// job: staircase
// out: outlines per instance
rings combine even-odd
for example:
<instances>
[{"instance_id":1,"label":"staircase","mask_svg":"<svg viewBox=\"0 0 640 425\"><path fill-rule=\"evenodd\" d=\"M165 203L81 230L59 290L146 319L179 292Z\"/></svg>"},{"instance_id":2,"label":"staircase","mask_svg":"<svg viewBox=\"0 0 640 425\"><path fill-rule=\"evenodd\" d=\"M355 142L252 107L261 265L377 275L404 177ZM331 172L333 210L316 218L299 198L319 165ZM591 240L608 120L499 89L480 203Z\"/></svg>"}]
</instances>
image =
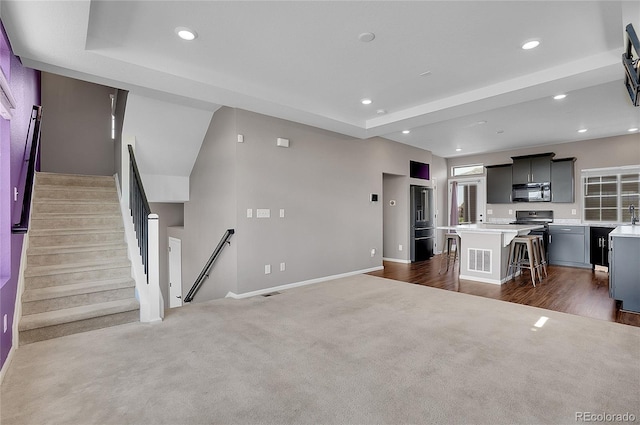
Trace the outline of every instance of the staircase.
<instances>
[{"instance_id":1,"label":"staircase","mask_svg":"<svg viewBox=\"0 0 640 425\"><path fill-rule=\"evenodd\" d=\"M131 264L128 258L122 217L113 176L83 176L47 173L37 173L35 183L24 278L25 288L22 298L22 317L19 324L20 345L139 320L139 305L135 297L135 283L131 277Z\"/></svg>"}]
</instances>

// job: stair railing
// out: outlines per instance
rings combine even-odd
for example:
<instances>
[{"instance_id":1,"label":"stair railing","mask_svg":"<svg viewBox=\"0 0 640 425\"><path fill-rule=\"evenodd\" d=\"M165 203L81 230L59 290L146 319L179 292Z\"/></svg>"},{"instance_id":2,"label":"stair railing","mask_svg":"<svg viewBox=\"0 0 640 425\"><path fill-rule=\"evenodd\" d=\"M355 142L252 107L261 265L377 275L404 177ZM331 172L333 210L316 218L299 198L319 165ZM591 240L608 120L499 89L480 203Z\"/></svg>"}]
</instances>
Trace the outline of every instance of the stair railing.
<instances>
[{"instance_id":1,"label":"stair railing","mask_svg":"<svg viewBox=\"0 0 640 425\"><path fill-rule=\"evenodd\" d=\"M196 294L199 290L201 286L205 279L209 277L209 273L213 265L226 245L230 244L230 240L231 236L235 233L235 229L227 229L223 236L199 275L193 285L184 299L184 302L191 302Z\"/></svg>"},{"instance_id":2,"label":"stair railing","mask_svg":"<svg viewBox=\"0 0 640 425\"><path fill-rule=\"evenodd\" d=\"M26 233L28 229L31 203L36 167L39 156L40 128L42 117L42 106L34 105L32 109L31 117L29 122L25 144L25 152L23 156L27 155L27 146L29 146L29 135L32 134L29 152L29 156L25 158L21 171L21 178L24 173L24 163L28 163L25 180L23 201L21 205L21 209L18 222L12 224L12 233L21 234ZM33 122L33 131L31 134L31 126Z\"/></svg>"},{"instance_id":3,"label":"stair railing","mask_svg":"<svg viewBox=\"0 0 640 425\"><path fill-rule=\"evenodd\" d=\"M144 270L147 280L147 285L149 282L149 227L148 220L151 212L137 165L132 145L128 145L128 149L130 158L129 187L129 206L133 221L136 236Z\"/></svg>"}]
</instances>

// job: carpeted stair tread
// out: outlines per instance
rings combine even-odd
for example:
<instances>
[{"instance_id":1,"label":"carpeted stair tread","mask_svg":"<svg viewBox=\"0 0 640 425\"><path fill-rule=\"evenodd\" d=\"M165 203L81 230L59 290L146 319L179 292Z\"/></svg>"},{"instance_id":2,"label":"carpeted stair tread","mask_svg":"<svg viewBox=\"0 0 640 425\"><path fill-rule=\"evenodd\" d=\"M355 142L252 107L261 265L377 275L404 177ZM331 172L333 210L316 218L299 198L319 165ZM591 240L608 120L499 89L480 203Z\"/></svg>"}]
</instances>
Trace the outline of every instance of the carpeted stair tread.
<instances>
[{"instance_id":1,"label":"carpeted stair tread","mask_svg":"<svg viewBox=\"0 0 640 425\"><path fill-rule=\"evenodd\" d=\"M135 298L127 299L77 307L28 315L24 315L19 325L19 331L25 331L40 328L68 323L125 312L139 309L139 303Z\"/></svg>"},{"instance_id":2,"label":"carpeted stair tread","mask_svg":"<svg viewBox=\"0 0 640 425\"><path fill-rule=\"evenodd\" d=\"M108 192L110 193L114 191L113 183L111 186L96 186L86 185L82 186L64 185L39 184L36 189L41 192L56 191L62 191L66 192L71 191L91 191Z\"/></svg>"},{"instance_id":3,"label":"carpeted stair tread","mask_svg":"<svg viewBox=\"0 0 640 425\"><path fill-rule=\"evenodd\" d=\"M90 293L99 292L125 288L135 288L135 281L130 278L122 278L120 279L115 279L99 281L84 282L80 283L33 289L26 289L21 298L23 302L29 302L57 298Z\"/></svg>"},{"instance_id":4,"label":"carpeted stair tread","mask_svg":"<svg viewBox=\"0 0 640 425\"><path fill-rule=\"evenodd\" d=\"M28 247L28 255L45 255L65 253L80 253L105 251L122 248L126 250L126 242L122 241L109 242L92 244L86 243L75 245L62 245L48 246Z\"/></svg>"},{"instance_id":5,"label":"carpeted stair tread","mask_svg":"<svg viewBox=\"0 0 640 425\"><path fill-rule=\"evenodd\" d=\"M109 233L113 233L115 232L124 234L124 228L111 229L107 229L103 227L91 227L93 228L71 229L66 228L62 229L36 229L30 230L30 236L36 236L34 237L45 236L73 235L88 234Z\"/></svg>"},{"instance_id":6,"label":"carpeted stair tread","mask_svg":"<svg viewBox=\"0 0 640 425\"><path fill-rule=\"evenodd\" d=\"M27 266L24 273L25 277L43 276L60 274L98 270L106 270L115 268L130 267L131 265L129 260L121 260L115 261L108 259L105 261L100 261L96 260L88 262L78 263L72 266L66 265L35 266L31 267Z\"/></svg>"}]
</instances>

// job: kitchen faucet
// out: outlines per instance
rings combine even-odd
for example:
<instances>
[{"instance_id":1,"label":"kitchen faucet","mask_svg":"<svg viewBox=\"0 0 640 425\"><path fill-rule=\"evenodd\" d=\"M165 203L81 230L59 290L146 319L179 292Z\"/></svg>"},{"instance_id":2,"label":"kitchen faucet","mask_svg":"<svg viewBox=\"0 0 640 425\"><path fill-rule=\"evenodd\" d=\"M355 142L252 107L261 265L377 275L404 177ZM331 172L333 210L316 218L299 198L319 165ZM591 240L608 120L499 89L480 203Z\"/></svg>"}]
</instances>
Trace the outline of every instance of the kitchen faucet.
<instances>
[{"instance_id":1,"label":"kitchen faucet","mask_svg":"<svg viewBox=\"0 0 640 425\"><path fill-rule=\"evenodd\" d=\"M629 208L629 210L631 214L631 224L634 225L638 222L638 218L635 214L635 207L632 203Z\"/></svg>"}]
</instances>

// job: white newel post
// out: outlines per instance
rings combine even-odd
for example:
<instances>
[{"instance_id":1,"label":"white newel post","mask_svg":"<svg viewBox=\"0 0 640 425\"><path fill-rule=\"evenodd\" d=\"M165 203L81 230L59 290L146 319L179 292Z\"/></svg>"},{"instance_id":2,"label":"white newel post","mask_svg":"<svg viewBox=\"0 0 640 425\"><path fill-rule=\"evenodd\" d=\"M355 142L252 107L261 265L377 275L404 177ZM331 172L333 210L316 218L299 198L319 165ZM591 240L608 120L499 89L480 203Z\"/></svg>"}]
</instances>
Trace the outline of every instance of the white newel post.
<instances>
[{"instance_id":1,"label":"white newel post","mask_svg":"<svg viewBox=\"0 0 640 425\"><path fill-rule=\"evenodd\" d=\"M159 261L159 216L153 213L148 215L148 284L149 306L149 322L161 321L163 319L164 305L160 289L159 276L159 270L160 266Z\"/></svg>"}]
</instances>

